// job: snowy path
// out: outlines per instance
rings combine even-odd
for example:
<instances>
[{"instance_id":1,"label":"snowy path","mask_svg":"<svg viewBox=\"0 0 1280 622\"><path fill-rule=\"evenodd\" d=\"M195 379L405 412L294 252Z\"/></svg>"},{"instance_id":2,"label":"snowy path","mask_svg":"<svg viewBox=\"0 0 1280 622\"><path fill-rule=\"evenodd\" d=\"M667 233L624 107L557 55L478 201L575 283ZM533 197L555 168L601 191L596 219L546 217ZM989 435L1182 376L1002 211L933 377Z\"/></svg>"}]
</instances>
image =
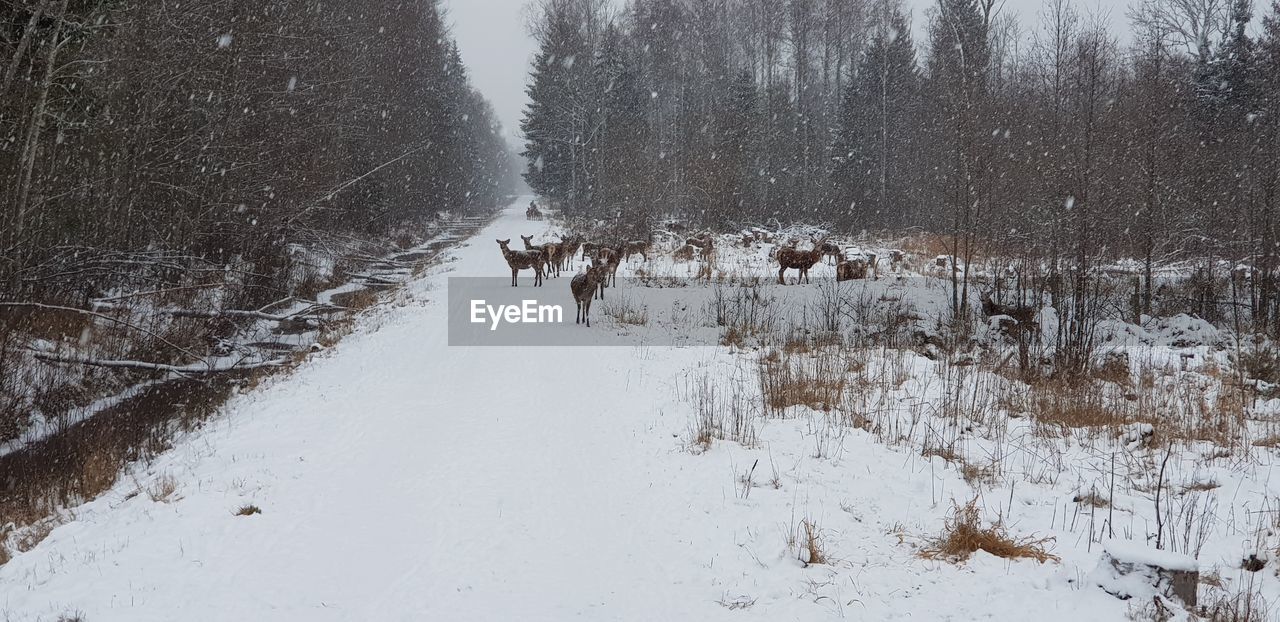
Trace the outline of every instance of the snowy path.
<instances>
[{"instance_id":1,"label":"snowy path","mask_svg":"<svg viewBox=\"0 0 1280 622\"><path fill-rule=\"evenodd\" d=\"M414 619L562 619L581 613L591 618L626 614L639 619L687 614L690 599L672 595L671 586L710 560L669 555L688 535L688 503L667 489L673 477L648 471L656 456L676 448L669 434L653 435L648 421L618 420L620 400L643 411L672 388L627 367L633 352L619 348L610 358L584 349L448 349L442 276L420 285L428 301L392 311L377 330L354 336L269 389L234 401L227 416L159 461L150 471L172 475L181 482L176 503L156 504L142 495L124 501L132 483L86 508L83 520L61 528L36 551L3 568L1 611L56 614L83 609L88 620L189 619L405 620ZM532 225L514 207L457 254L454 276L501 276L507 268L493 240L531 232ZM247 519L230 516L236 507L252 500L264 513ZM568 298L567 275L537 292ZM92 587L75 579L92 577Z\"/></svg>"},{"instance_id":2,"label":"snowy path","mask_svg":"<svg viewBox=\"0 0 1280 622\"><path fill-rule=\"evenodd\" d=\"M704 620L861 618L966 619L1006 617L1011 604L993 596L992 575L1050 619L1074 619L1081 605L1119 601L1064 587L1074 570L978 559L967 569L924 567L886 531L897 522L915 528L912 501L893 498L906 486L927 504L932 476L922 468L904 468L904 457L864 440L848 440L844 462L808 463L807 480L791 482L812 442L781 423L775 454L730 447L696 457L681 449L691 419L674 394L687 369L715 364L717 348L448 348L443 304L445 276L508 274L494 240L534 232L518 202L471 242L459 248L450 269L413 285L414 299L371 318L364 329L272 385L233 400L226 413L110 494L77 510L77 520L59 528L34 550L0 568L0 615L12 620L47 619L82 611L87 622L154 620ZM781 559L786 528L810 512L819 512L843 558L840 571L860 578L822 587L836 572ZM779 458L787 486L738 500L736 476L758 456ZM857 513L839 509L848 494L807 505L810 493L863 481ZM174 500L163 504L135 491L161 475L180 482ZM568 300L568 274L537 293ZM262 507L261 515L237 518L232 512L249 501ZM919 517L922 525L935 525L945 503ZM755 604L736 611L717 600Z\"/></svg>"}]
</instances>

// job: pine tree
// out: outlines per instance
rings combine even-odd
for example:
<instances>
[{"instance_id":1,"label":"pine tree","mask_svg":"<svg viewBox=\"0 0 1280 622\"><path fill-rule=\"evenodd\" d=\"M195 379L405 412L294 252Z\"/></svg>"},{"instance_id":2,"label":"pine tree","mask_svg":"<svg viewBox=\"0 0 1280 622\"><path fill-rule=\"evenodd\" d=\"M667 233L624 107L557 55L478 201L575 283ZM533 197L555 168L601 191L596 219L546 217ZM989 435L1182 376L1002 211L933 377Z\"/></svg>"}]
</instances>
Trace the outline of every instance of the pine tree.
<instances>
[{"instance_id":1,"label":"pine tree","mask_svg":"<svg viewBox=\"0 0 1280 622\"><path fill-rule=\"evenodd\" d=\"M606 30L594 67L592 83L599 103L593 125L595 129L591 141L597 156L594 184L594 206L599 215L610 216L620 212L633 222L647 221L648 202L642 200L645 182L649 179L650 166L646 156L648 129L644 111L645 99L639 85L638 69L621 31L612 23Z\"/></svg>"},{"instance_id":2,"label":"pine tree","mask_svg":"<svg viewBox=\"0 0 1280 622\"><path fill-rule=\"evenodd\" d=\"M537 193L572 210L577 209L589 186L582 174L582 168L587 160L583 145L586 122L583 114L589 109L583 89L588 76L584 68L589 66L590 54L574 13L563 6L556 4L549 7L544 31L539 38L540 49L535 58L531 83L527 91L529 99L521 125L527 143L523 155L527 162L526 182Z\"/></svg>"},{"instance_id":3,"label":"pine tree","mask_svg":"<svg viewBox=\"0 0 1280 622\"><path fill-rule=\"evenodd\" d=\"M754 204L760 193L758 179L759 134L762 122L758 91L754 78L749 71L744 71L731 83L727 108L720 117L720 128L716 152L723 161L728 181L728 187L720 200L718 216L722 223L736 214L753 213L759 214L760 208Z\"/></svg>"},{"instance_id":4,"label":"pine tree","mask_svg":"<svg viewBox=\"0 0 1280 622\"><path fill-rule=\"evenodd\" d=\"M875 225L902 224L901 211L909 205L906 180L900 178L909 168L905 159L910 156L911 134L918 124L916 104L919 78L910 30L900 8L885 5L885 14L854 76L849 81L844 94L833 151L833 210L837 219Z\"/></svg>"},{"instance_id":5,"label":"pine tree","mask_svg":"<svg viewBox=\"0 0 1280 622\"><path fill-rule=\"evenodd\" d=\"M977 127L987 103L986 77L990 58L987 18L977 0L938 0L938 11L930 27L929 80L933 98L930 104L935 116L932 128L939 173L935 181L938 191L950 212L952 241L950 253L968 265L983 212L980 177L986 167ZM952 276L952 306L955 317L962 317L968 305L968 273Z\"/></svg>"}]
</instances>

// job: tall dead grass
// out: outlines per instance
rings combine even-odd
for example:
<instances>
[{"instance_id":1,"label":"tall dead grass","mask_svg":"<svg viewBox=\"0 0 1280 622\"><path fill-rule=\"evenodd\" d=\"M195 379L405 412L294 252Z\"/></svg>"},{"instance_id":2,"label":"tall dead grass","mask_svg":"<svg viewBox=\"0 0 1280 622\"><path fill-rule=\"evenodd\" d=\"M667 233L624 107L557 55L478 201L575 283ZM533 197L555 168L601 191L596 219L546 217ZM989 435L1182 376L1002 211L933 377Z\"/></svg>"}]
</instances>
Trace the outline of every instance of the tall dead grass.
<instances>
[{"instance_id":1,"label":"tall dead grass","mask_svg":"<svg viewBox=\"0 0 1280 622\"><path fill-rule=\"evenodd\" d=\"M820 411L831 411L842 403L847 380L847 363L838 350L821 350L816 352L787 354L784 350L771 349L761 355L758 362L760 390L766 415L773 418L785 418L793 406L805 406Z\"/></svg>"},{"instance_id":2,"label":"tall dead grass","mask_svg":"<svg viewBox=\"0 0 1280 622\"><path fill-rule=\"evenodd\" d=\"M981 512L976 498L963 505L955 504L944 525L942 533L931 540L919 554L926 559L941 559L958 563L967 560L975 551L982 550L998 557L1013 559L1030 558L1042 563L1049 561L1059 561L1058 557L1046 551L1046 546L1054 542L1054 538L1016 538L1010 535L1000 521L984 527L981 518Z\"/></svg>"}]
</instances>

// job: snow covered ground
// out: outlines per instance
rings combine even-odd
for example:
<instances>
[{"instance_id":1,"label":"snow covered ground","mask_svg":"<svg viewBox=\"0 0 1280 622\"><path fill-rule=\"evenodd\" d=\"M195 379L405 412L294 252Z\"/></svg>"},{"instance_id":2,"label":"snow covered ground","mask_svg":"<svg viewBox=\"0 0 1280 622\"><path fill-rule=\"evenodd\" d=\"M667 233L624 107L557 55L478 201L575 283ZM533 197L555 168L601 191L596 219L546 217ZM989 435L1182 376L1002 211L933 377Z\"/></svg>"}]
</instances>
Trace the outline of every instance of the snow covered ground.
<instances>
[{"instance_id":1,"label":"snow covered ground","mask_svg":"<svg viewBox=\"0 0 1280 622\"><path fill-rule=\"evenodd\" d=\"M978 494L953 464L860 428L833 428L818 411L801 408L790 418L761 421L754 447L716 441L705 451L690 451L698 378L740 378L756 373L755 358L723 347L635 347L449 348L444 295L447 277L509 275L494 239L515 239L548 226L524 220L525 198L453 254L455 258L364 318L356 334L265 386L234 398L210 425L179 440L172 452L126 476L110 493L73 511L41 544L0 567L0 616L7 620L51 620L79 614L85 622L156 620L893 620L1120 620L1130 608L1089 581L1102 555L1090 514L1081 514L1071 497L1086 482L1034 477L1036 443L991 445L979 437L959 443L968 454L1019 447L997 459L1023 472L980 496L984 512L1020 536L1053 537L1058 562L1010 561L979 552L962 565L920 558L922 542L938 533L953 506ZM1229 500L1280 498L1269 479L1271 454L1254 463L1203 467L1225 499L1215 510L1225 520L1268 508ZM1209 562L1230 567L1250 534L1242 518L1208 537ZM790 542L806 520L817 526L829 563L805 565ZM1125 498L1114 532L1138 538L1150 526L1142 501ZM1066 438L1067 450L1052 457L1093 473L1107 456ZM536 293L570 303L567 274ZM937 395L937 389L906 382L894 400ZM911 352L897 359L904 370L932 368L933 362ZM1274 594L1276 581L1270 567L1260 575ZM259 515L235 515L247 503L261 508ZM617 329L598 319L595 331ZM1026 433L1025 419L1010 434Z\"/></svg>"}]
</instances>

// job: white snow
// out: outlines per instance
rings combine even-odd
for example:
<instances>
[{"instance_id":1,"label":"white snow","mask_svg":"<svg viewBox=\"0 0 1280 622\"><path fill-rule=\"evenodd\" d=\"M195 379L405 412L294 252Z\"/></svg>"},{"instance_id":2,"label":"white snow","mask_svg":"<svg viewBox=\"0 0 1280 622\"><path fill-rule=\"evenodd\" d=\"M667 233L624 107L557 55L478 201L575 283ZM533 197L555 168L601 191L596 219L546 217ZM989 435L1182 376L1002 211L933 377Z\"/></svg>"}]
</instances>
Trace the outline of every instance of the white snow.
<instances>
[{"instance_id":1,"label":"white snow","mask_svg":"<svg viewBox=\"0 0 1280 622\"><path fill-rule=\"evenodd\" d=\"M476 237L455 249L452 263L410 284L393 304L375 308L355 333L286 375L230 400L222 414L151 464L137 467L107 494L72 511L44 542L0 567L0 610L8 620L49 620L77 611L89 622L152 620L825 620L1006 620L1032 611L1038 620L1123 619L1128 605L1085 580L1100 558L1093 516L1107 513L1071 503L1077 489L1104 488L1117 467L1115 455L1084 447L1079 440L1035 438L1025 420L1011 420L999 445L979 435L985 423L935 418L925 399L966 393L932 375L937 363L909 351L866 363L898 369L904 380L866 410L900 408L884 421L954 436L969 455L998 454L1015 481L982 495L983 515L1018 536L1052 537L1059 562L1010 561L979 552L962 565L922 559L916 552L940 531L950 509L976 496L953 464L855 427L831 425L822 413L799 407L790 418L763 421L753 447L717 441L705 453L688 450L698 379L738 379L754 374L755 358L720 347L630 347L448 348L446 277L510 275L494 241L542 231L547 225L524 220L525 196ZM1242 517L1230 498L1276 497L1262 467L1207 467L1202 475L1224 483L1219 513ZM915 311L928 317L940 290L887 279L865 285L867 298L915 301ZM1115 531L1140 532L1152 523L1149 503L1127 484L1114 492ZM806 519L816 523L832 563L807 565L788 540ZM1214 532L1205 549L1229 562L1240 536ZM179 483L171 500L156 502L145 491L169 476ZM529 293L570 300L567 275ZM233 513L251 502L263 512L246 518ZM759 247L743 262L768 260Z\"/></svg>"},{"instance_id":2,"label":"white snow","mask_svg":"<svg viewBox=\"0 0 1280 622\"><path fill-rule=\"evenodd\" d=\"M1116 560L1125 563L1146 565L1173 571L1197 572L1198 564L1193 557L1155 548L1145 543L1129 540L1112 539L1104 543L1104 551Z\"/></svg>"}]
</instances>

